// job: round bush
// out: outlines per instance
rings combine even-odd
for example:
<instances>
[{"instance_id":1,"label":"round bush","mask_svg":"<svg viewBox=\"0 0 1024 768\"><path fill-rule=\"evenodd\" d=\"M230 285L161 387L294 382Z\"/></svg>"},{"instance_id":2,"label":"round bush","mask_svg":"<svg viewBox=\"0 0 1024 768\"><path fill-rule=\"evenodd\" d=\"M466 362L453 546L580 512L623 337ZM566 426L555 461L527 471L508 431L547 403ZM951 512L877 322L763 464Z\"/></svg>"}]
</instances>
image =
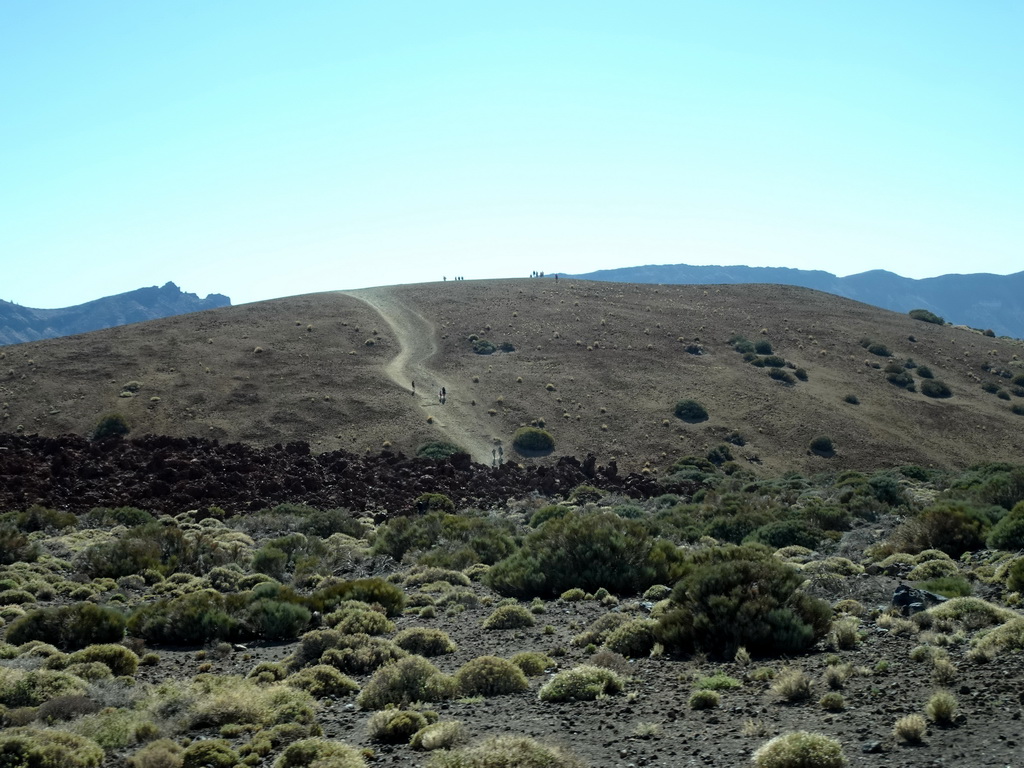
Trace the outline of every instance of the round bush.
<instances>
[{"instance_id":1,"label":"round bush","mask_svg":"<svg viewBox=\"0 0 1024 768\"><path fill-rule=\"evenodd\" d=\"M397 646L410 653L426 657L436 656L453 653L458 649L447 633L442 630L423 627L411 627L401 631L395 636L393 641Z\"/></svg>"},{"instance_id":2,"label":"round bush","mask_svg":"<svg viewBox=\"0 0 1024 768\"><path fill-rule=\"evenodd\" d=\"M535 622L532 613L525 607L518 605L503 605L496 609L482 624L483 628L491 630L523 628L533 626Z\"/></svg>"},{"instance_id":3,"label":"round bush","mask_svg":"<svg viewBox=\"0 0 1024 768\"><path fill-rule=\"evenodd\" d=\"M824 735L802 731L783 734L774 738L756 750L753 756L753 761L756 768L842 768L848 764L840 743Z\"/></svg>"},{"instance_id":4,"label":"round bush","mask_svg":"<svg viewBox=\"0 0 1024 768\"><path fill-rule=\"evenodd\" d=\"M828 455L834 452L834 445L831 439L827 436L822 435L814 438L810 442L810 450L815 453L821 455Z\"/></svg>"},{"instance_id":5,"label":"round bush","mask_svg":"<svg viewBox=\"0 0 1024 768\"><path fill-rule=\"evenodd\" d=\"M557 674L540 689L538 697L541 701L554 702L575 700L580 701L591 701L602 695L619 693L623 688L622 678L610 669L584 664Z\"/></svg>"},{"instance_id":6,"label":"round bush","mask_svg":"<svg viewBox=\"0 0 1024 768\"><path fill-rule=\"evenodd\" d=\"M513 434L512 444L517 451L537 452L550 451L554 449L554 440L550 433L542 429L535 427L522 427Z\"/></svg>"},{"instance_id":7,"label":"round bush","mask_svg":"<svg viewBox=\"0 0 1024 768\"><path fill-rule=\"evenodd\" d=\"M704 421L708 419L709 415L706 409L701 404L694 400L690 399L681 400L676 403L674 412L676 417L684 421L691 423L695 423Z\"/></svg>"},{"instance_id":8,"label":"round bush","mask_svg":"<svg viewBox=\"0 0 1024 768\"><path fill-rule=\"evenodd\" d=\"M466 663L453 675L463 696L494 696L520 692L528 689L528 681L523 671L513 662L494 656L480 656Z\"/></svg>"},{"instance_id":9,"label":"round bush","mask_svg":"<svg viewBox=\"0 0 1024 768\"><path fill-rule=\"evenodd\" d=\"M117 413L104 416L98 423L92 434L92 439L96 441L101 441L111 437L127 435L131 431L124 417Z\"/></svg>"},{"instance_id":10,"label":"round bush","mask_svg":"<svg viewBox=\"0 0 1024 768\"><path fill-rule=\"evenodd\" d=\"M452 679L442 674L433 664L423 657L412 655L378 669L360 692L357 702L362 709L383 709L389 705L400 706L408 703L438 701L452 698L458 689Z\"/></svg>"},{"instance_id":11,"label":"round bush","mask_svg":"<svg viewBox=\"0 0 1024 768\"><path fill-rule=\"evenodd\" d=\"M655 643L654 630L658 623L651 619L634 619L612 630L605 641L604 646L610 650L623 656L636 658L648 656Z\"/></svg>"},{"instance_id":12,"label":"round bush","mask_svg":"<svg viewBox=\"0 0 1024 768\"><path fill-rule=\"evenodd\" d=\"M367 726L368 735L371 740L386 743L405 743L416 733L428 725L427 718L421 713L413 710L393 709L380 710L373 714L369 719Z\"/></svg>"},{"instance_id":13,"label":"round bush","mask_svg":"<svg viewBox=\"0 0 1024 768\"><path fill-rule=\"evenodd\" d=\"M948 398L952 396L952 391L945 383L940 380L934 379L927 379L921 382L921 393L932 398Z\"/></svg>"},{"instance_id":14,"label":"round bush","mask_svg":"<svg viewBox=\"0 0 1024 768\"><path fill-rule=\"evenodd\" d=\"M409 742L412 749L425 751L442 750L449 750L466 740L466 728L460 721L442 721L428 725L413 735Z\"/></svg>"},{"instance_id":15,"label":"round bush","mask_svg":"<svg viewBox=\"0 0 1024 768\"><path fill-rule=\"evenodd\" d=\"M94 740L66 732L49 728L17 727L3 730L0 734L0 765L22 768L98 768L104 759L104 750Z\"/></svg>"},{"instance_id":16,"label":"round bush","mask_svg":"<svg viewBox=\"0 0 1024 768\"><path fill-rule=\"evenodd\" d=\"M461 447L455 444L441 441L437 441L424 444L416 450L416 455L419 457L441 460L446 459L457 453L465 453L466 451Z\"/></svg>"}]
</instances>

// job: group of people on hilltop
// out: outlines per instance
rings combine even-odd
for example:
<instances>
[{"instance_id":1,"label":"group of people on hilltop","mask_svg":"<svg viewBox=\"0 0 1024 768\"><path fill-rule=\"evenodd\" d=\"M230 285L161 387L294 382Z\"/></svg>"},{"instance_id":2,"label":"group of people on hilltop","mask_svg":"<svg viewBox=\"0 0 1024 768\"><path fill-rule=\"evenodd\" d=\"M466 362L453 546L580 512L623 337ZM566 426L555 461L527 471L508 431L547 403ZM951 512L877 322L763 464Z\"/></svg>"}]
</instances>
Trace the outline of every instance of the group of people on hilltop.
<instances>
[{"instance_id":1,"label":"group of people on hilltop","mask_svg":"<svg viewBox=\"0 0 1024 768\"><path fill-rule=\"evenodd\" d=\"M459 276L453 278L453 281L463 281L465 277ZM443 275L443 281L447 282L447 277Z\"/></svg>"}]
</instances>

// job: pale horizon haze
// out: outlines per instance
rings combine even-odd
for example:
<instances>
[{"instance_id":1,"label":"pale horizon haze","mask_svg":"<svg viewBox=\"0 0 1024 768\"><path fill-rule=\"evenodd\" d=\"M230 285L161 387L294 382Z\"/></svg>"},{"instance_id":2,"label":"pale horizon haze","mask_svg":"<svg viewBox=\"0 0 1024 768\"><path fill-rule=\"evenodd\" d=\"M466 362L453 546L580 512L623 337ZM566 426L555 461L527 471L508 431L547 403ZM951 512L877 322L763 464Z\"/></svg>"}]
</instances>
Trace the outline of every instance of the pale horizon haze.
<instances>
[{"instance_id":1,"label":"pale horizon haze","mask_svg":"<svg viewBox=\"0 0 1024 768\"><path fill-rule=\"evenodd\" d=\"M534 270L569 274L650 264L737 265L822 269L842 276L882 268L913 279L951 273L1014 273L1024 269L1024 5L1016 0L871 2L449 2L81 1L7 2L0 10L0 297L28 307L59 308L172 280L188 293L226 293L237 304L317 291L452 279L526 277Z\"/></svg>"}]
</instances>

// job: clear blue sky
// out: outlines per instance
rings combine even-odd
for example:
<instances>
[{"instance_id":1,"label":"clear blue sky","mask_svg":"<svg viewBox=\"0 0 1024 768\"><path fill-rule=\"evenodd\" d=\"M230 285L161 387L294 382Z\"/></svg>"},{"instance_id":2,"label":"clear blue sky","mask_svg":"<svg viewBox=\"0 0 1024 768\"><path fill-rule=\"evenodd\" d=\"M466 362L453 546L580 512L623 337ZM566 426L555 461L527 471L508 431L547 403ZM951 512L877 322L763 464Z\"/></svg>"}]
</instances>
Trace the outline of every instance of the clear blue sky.
<instances>
[{"instance_id":1,"label":"clear blue sky","mask_svg":"<svg viewBox=\"0 0 1024 768\"><path fill-rule=\"evenodd\" d=\"M1020 0L860 2L599 2L409 2L153 0L0 0L0 298L33 307L60 307L172 280L188 292L229 294L235 304L301 293L465 276L471 279L654 264L739 264L823 269L843 275L881 267L912 278L955 272L1011 273L1024 269L1024 6Z\"/></svg>"}]
</instances>

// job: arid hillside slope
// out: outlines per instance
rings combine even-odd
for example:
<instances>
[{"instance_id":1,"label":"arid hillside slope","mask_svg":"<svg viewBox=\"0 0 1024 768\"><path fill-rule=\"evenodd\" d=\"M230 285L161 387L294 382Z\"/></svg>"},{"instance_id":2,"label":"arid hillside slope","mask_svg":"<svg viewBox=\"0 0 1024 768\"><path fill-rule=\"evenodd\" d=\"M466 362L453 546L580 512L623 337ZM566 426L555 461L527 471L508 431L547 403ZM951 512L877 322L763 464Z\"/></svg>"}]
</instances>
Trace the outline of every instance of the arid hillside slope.
<instances>
[{"instance_id":1,"label":"arid hillside slope","mask_svg":"<svg viewBox=\"0 0 1024 768\"><path fill-rule=\"evenodd\" d=\"M706 453L737 432L746 444L729 446L735 460L755 469L812 471L908 464L962 466L983 460L1018 460L1024 448L1024 418L1010 409L1024 404L1011 378L1024 372L1021 342L984 336L970 329L936 325L808 289L769 285L666 286L526 279L435 283L306 295L203 312L64 338L16 345L0 350L0 430L30 434L89 433L104 414L123 414L135 435L148 433L206 437L264 445L308 440L314 452L341 449L374 453L386 446L409 454L429 441L448 440L464 446L480 462L498 455L526 463L549 462L553 457L520 457L510 448L516 428L540 420L557 442L553 456L594 454L629 471L648 465L659 472L678 456ZM737 335L771 344L773 353L807 374L789 384L770 378L771 368L751 365L729 342ZM948 385L953 396L940 399L922 395L920 367L906 369L916 386L913 392L888 382L885 365L911 359ZM698 400L710 414L704 422L686 423L673 415L677 400ZM836 448L832 456L813 455L807 446L818 435L830 436ZM472 336L515 349L476 354ZM889 349L891 358L870 353L861 343L867 340Z\"/></svg>"}]
</instances>

